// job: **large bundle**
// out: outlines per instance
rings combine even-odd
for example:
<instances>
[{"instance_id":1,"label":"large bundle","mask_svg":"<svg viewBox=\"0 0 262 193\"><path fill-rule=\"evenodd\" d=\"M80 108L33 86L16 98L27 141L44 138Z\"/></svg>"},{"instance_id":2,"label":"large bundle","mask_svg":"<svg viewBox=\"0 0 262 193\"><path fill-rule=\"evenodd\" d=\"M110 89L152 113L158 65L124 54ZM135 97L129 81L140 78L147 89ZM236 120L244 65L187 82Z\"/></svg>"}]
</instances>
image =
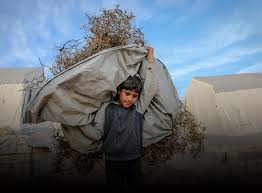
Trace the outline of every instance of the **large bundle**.
<instances>
[{"instance_id":1,"label":"large bundle","mask_svg":"<svg viewBox=\"0 0 262 193\"><path fill-rule=\"evenodd\" d=\"M91 123L94 117L96 112L100 107L102 103L111 100L112 96L115 96L117 87L130 75L138 73L145 79L146 56L147 52L145 48L135 45L128 45L107 49L98 53L76 64L70 68L57 75L43 86L35 97L31 99L24 117L24 122L38 123L44 121L60 122L63 126L63 131L65 136L69 142L71 147L82 153L86 153L98 150L99 144L93 141L82 133L78 126ZM163 63L156 59L156 74L157 90L154 97L145 114L143 128L143 146L147 146L158 141L171 134L174 125L174 121L178 112L179 102L176 90L169 74Z\"/></svg>"}]
</instances>

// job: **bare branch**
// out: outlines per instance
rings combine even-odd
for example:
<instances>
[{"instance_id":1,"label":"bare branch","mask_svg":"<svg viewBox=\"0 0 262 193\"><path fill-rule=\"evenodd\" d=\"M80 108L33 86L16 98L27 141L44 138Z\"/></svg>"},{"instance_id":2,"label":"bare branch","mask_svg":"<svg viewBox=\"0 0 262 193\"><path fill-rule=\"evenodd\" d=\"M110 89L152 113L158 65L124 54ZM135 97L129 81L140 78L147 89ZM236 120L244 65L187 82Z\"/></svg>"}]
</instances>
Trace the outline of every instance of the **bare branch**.
<instances>
[{"instance_id":1,"label":"bare branch","mask_svg":"<svg viewBox=\"0 0 262 193\"><path fill-rule=\"evenodd\" d=\"M102 9L100 15L91 15L85 14L87 18L87 24L84 24L81 28L85 33L84 37L77 39L73 39L68 41L58 48L58 53L54 62L50 68L54 68L50 71L55 75L75 64L84 59L105 49L118 46L129 44L131 43L141 45L145 45L144 35L139 27L138 29L132 25L132 22L135 17L131 11L130 13L125 10L120 9L119 4L115 8L111 9Z\"/></svg>"}]
</instances>

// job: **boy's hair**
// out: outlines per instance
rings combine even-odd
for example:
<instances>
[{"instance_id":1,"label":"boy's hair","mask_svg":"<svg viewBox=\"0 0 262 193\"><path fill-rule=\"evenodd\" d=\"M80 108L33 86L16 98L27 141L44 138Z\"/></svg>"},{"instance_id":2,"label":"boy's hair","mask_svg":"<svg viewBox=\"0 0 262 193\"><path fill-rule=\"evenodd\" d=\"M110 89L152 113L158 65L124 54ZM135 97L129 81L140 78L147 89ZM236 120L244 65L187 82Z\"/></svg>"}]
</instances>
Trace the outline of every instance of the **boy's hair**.
<instances>
[{"instance_id":1,"label":"boy's hair","mask_svg":"<svg viewBox=\"0 0 262 193\"><path fill-rule=\"evenodd\" d=\"M140 94L142 90L143 86L143 84L141 78L140 79L139 75L135 75L133 76L129 76L124 82L119 85L118 90L119 91L121 91L123 89L130 90L134 90L138 93Z\"/></svg>"}]
</instances>

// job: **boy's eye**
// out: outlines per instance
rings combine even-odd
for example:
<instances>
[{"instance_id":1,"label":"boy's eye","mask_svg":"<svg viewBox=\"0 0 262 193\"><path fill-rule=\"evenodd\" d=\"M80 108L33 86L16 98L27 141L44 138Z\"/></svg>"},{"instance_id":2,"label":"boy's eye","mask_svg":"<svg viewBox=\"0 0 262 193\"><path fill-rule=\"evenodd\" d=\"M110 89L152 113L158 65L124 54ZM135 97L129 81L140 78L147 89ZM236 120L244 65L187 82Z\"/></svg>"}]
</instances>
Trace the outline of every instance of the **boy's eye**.
<instances>
[{"instance_id":1,"label":"boy's eye","mask_svg":"<svg viewBox=\"0 0 262 193\"><path fill-rule=\"evenodd\" d=\"M126 91L123 93L127 96L133 95L132 96L133 98L137 98L139 95L138 94L127 91Z\"/></svg>"}]
</instances>

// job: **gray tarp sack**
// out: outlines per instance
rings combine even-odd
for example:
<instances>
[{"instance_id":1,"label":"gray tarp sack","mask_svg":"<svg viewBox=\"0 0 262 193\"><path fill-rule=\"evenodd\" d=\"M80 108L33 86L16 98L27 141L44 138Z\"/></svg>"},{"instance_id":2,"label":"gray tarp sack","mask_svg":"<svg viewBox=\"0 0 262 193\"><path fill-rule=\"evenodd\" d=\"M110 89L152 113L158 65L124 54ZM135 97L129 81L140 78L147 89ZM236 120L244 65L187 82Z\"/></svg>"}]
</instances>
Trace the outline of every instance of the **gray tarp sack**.
<instances>
[{"instance_id":1,"label":"gray tarp sack","mask_svg":"<svg viewBox=\"0 0 262 193\"><path fill-rule=\"evenodd\" d=\"M39 91L35 97L30 100L24 118L24 122L37 123L44 121L60 122L63 126L63 132L70 144L72 148L82 153L87 153L96 150L101 147L101 142L94 142L81 131L78 126L89 124L93 119L97 110L98 110L103 102L111 100L112 96L115 96L117 87L130 75L138 73L145 79L145 73L147 49L135 45L126 45L107 49L96 54L78 63L59 74L45 84ZM178 110L179 102L178 96L169 74L163 63L157 60L155 66L156 72L157 91L152 101L144 115L143 130L143 146L147 146L160 140L167 136L171 133Z\"/></svg>"}]
</instances>

